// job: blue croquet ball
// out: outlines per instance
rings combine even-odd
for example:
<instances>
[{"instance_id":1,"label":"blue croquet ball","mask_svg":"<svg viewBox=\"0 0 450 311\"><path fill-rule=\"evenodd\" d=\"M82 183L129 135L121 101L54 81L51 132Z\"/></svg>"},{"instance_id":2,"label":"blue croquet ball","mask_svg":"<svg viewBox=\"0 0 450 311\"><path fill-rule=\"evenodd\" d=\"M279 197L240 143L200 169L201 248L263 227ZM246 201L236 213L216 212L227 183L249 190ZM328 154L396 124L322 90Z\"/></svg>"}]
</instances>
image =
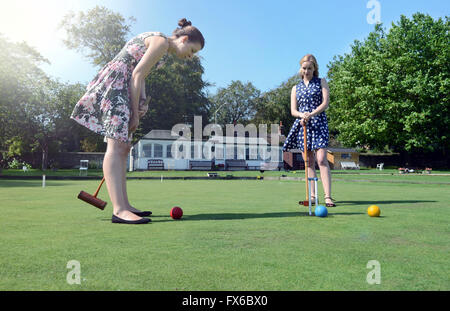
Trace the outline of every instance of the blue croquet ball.
<instances>
[{"instance_id":1,"label":"blue croquet ball","mask_svg":"<svg viewBox=\"0 0 450 311\"><path fill-rule=\"evenodd\" d=\"M315 216L320 217L327 217L328 212L326 207L322 205L320 205L316 207L314 212L315 214Z\"/></svg>"}]
</instances>

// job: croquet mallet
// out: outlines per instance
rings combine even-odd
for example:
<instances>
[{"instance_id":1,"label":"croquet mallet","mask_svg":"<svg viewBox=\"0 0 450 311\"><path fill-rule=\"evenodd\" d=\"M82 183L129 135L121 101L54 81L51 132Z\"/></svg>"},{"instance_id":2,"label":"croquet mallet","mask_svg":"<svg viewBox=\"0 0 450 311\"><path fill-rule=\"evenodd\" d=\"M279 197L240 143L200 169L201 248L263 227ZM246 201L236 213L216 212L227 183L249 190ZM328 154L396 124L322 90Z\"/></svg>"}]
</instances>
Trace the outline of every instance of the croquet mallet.
<instances>
[{"instance_id":1,"label":"croquet mallet","mask_svg":"<svg viewBox=\"0 0 450 311\"><path fill-rule=\"evenodd\" d=\"M94 195L92 195L81 190L78 196L78 199L82 200L102 210L104 209L107 203L107 202L104 201L98 198L97 197L101 187L105 180L105 177L103 177Z\"/></svg>"}]
</instances>

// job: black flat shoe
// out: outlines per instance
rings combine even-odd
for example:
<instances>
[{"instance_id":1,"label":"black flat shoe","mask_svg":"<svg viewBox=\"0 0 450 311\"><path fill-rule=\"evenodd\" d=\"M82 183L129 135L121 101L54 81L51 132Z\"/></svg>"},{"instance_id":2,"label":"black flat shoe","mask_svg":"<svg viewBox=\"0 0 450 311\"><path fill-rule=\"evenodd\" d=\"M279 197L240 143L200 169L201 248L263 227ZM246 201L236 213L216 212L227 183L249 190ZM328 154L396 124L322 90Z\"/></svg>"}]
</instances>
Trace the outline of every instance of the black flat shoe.
<instances>
[{"instance_id":1,"label":"black flat shoe","mask_svg":"<svg viewBox=\"0 0 450 311\"><path fill-rule=\"evenodd\" d=\"M114 215L112 215L112 223L132 224L145 224L151 222L151 220L147 218L143 218L139 220L133 221L125 220L118 217Z\"/></svg>"},{"instance_id":2,"label":"black flat shoe","mask_svg":"<svg viewBox=\"0 0 450 311\"><path fill-rule=\"evenodd\" d=\"M334 203L326 203L326 207L336 207L336 204ZM333 200L331 201L334 201L334 199L330 197L325 197L325 201L327 199Z\"/></svg>"},{"instance_id":3,"label":"black flat shoe","mask_svg":"<svg viewBox=\"0 0 450 311\"><path fill-rule=\"evenodd\" d=\"M143 217L147 217L153 214L152 213L151 211L145 211L141 212L131 212L138 216Z\"/></svg>"}]
</instances>

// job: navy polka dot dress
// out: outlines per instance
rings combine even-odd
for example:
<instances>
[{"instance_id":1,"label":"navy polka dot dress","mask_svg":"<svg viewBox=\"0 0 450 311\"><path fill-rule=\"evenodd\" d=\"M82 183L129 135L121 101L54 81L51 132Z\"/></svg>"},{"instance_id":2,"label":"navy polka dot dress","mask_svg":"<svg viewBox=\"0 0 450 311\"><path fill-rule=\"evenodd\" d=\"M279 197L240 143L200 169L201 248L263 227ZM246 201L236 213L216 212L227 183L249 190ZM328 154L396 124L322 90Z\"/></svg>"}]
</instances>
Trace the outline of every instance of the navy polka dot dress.
<instances>
[{"instance_id":1,"label":"navy polka dot dress","mask_svg":"<svg viewBox=\"0 0 450 311\"><path fill-rule=\"evenodd\" d=\"M311 112L317 108L322 102L322 94L321 79L315 76L306 87L305 83L302 80L296 87L297 106L299 112ZM307 124L307 150L315 150L328 147L329 139L329 134L327 118L324 110L323 112L311 118ZM283 151L288 151L294 149L299 149L304 151L303 134L303 128L300 123L300 119L297 118L294 123L287 137L283 147Z\"/></svg>"}]
</instances>

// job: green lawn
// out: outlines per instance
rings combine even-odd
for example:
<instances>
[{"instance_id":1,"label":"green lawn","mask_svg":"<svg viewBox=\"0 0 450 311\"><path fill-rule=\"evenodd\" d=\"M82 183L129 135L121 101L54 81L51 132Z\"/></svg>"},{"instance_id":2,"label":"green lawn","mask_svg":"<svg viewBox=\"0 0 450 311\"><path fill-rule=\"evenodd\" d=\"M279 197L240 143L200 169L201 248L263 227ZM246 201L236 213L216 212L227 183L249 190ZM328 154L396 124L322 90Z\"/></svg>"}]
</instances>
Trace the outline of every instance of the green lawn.
<instances>
[{"instance_id":1,"label":"green lawn","mask_svg":"<svg viewBox=\"0 0 450 311\"><path fill-rule=\"evenodd\" d=\"M112 208L110 202L103 212L75 198L81 189L93 194L99 181L48 180L45 189L39 180L0 180L1 215L0 220L0 290L206 290L446 290L450 290L449 257L450 176L400 176L375 174L377 176L334 174L333 190L338 206L329 210L328 218L308 217L307 210L296 203L304 198L304 181L289 180L128 180L129 197L136 208L153 211L152 224L135 226L110 223ZM81 285L69 285L65 279L68 273L67 262L78 260L81 266ZM366 267L369 260L377 260L381 266L381 285L369 285L365 279L370 270ZM177 205L184 209L183 220L175 221L169 217L170 208ZM371 218L365 212L371 203L381 207L381 218ZM105 187L98 196L109 202Z\"/></svg>"}]
</instances>

